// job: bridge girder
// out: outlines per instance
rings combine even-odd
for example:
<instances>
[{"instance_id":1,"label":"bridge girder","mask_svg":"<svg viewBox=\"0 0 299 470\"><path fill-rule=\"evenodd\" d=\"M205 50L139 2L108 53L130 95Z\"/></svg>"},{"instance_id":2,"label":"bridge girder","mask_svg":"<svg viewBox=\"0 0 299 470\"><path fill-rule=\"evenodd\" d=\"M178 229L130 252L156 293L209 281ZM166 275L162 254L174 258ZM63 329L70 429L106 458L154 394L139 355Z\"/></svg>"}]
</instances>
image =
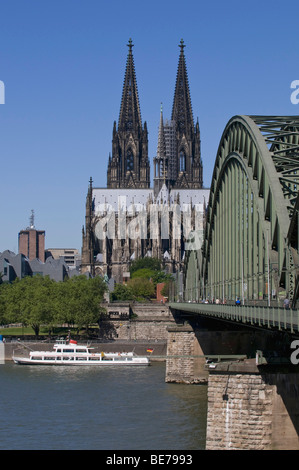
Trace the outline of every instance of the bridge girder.
<instances>
[{"instance_id":1,"label":"bridge girder","mask_svg":"<svg viewBox=\"0 0 299 470\"><path fill-rule=\"evenodd\" d=\"M245 300L265 300L277 303L277 298L287 295L295 301L297 297L298 241L298 228L297 217L299 204L297 200L299 184L299 116L235 116L227 124L222 135L218 149L211 183L205 233L202 252L188 253L185 270L185 290L187 300L194 300L194 292L199 289L199 297L234 299L238 297ZM198 280L192 281L193 275Z\"/></svg>"}]
</instances>

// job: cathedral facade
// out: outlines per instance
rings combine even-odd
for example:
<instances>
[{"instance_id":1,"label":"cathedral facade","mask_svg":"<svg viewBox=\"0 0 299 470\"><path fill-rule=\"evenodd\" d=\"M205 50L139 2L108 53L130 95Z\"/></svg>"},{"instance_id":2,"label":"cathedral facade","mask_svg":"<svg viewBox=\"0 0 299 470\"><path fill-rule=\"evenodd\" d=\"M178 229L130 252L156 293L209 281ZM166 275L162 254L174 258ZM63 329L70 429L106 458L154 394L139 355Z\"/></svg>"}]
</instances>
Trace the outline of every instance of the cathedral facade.
<instances>
[{"instance_id":1,"label":"cathedral facade","mask_svg":"<svg viewBox=\"0 0 299 470\"><path fill-rule=\"evenodd\" d=\"M89 271L91 275L106 275L118 282L124 282L129 276L130 263L136 259L148 256L160 259L167 272L174 273L182 271L189 233L196 230L200 240L203 233L205 206L210 192L203 188L203 169L201 156L200 133L198 122L194 125L187 70L184 52L185 44L181 41L171 120L164 120L162 107L160 113L160 120L156 155L153 160L154 170L154 186L150 188L150 162L148 154L148 134L146 122L142 124L134 60L132 51L133 45L130 39L118 124L113 123L112 153L109 157L107 173L107 188L95 188L91 178L86 200L86 209L85 224L82 231L82 273Z\"/></svg>"}]
</instances>

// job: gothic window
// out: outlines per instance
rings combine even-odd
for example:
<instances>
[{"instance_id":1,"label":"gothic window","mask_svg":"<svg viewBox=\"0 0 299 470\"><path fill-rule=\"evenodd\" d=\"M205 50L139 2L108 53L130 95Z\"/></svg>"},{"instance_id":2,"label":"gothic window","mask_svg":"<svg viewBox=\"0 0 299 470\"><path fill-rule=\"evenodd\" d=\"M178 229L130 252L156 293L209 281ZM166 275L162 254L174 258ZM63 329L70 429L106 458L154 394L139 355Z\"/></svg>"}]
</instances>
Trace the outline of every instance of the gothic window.
<instances>
[{"instance_id":1,"label":"gothic window","mask_svg":"<svg viewBox=\"0 0 299 470\"><path fill-rule=\"evenodd\" d=\"M126 167L127 171L132 171L134 167L134 156L131 149L129 148L127 151Z\"/></svg>"},{"instance_id":2,"label":"gothic window","mask_svg":"<svg viewBox=\"0 0 299 470\"><path fill-rule=\"evenodd\" d=\"M182 151L180 151L179 159L179 163L180 171L182 172L186 170L186 157L184 152Z\"/></svg>"}]
</instances>

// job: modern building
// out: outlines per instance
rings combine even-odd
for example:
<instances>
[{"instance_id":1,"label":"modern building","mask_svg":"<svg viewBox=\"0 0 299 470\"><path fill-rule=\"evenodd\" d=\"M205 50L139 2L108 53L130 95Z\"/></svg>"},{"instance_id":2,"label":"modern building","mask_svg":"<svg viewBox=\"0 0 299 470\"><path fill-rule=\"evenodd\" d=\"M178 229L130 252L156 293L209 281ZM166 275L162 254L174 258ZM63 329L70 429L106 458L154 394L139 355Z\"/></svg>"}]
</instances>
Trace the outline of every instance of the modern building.
<instances>
[{"instance_id":1,"label":"modern building","mask_svg":"<svg viewBox=\"0 0 299 470\"><path fill-rule=\"evenodd\" d=\"M45 252L45 258L51 257L55 260L62 259L68 267L72 268L78 267L81 263L81 254L80 254L78 249L72 248L47 248Z\"/></svg>"},{"instance_id":2,"label":"modern building","mask_svg":"<svg viewBox=\"0 0 299 470\"><path fill-rule=\"evenodd\" d=\"M203 169L201 155L199 122L194 125L183 40L179 45L180 53L175 88L171 120L164 120L161 107L157 152L154 160L154 187L150 188L150 167L148 155L148 136L146 123L142 124L135 69L132 50L133 45L130 39L124 80L118 125L114 121L113 128L112 153L108 158L107 188L94 187L91 177L86 200L85 226L82 231L82 272L88 272L92 275L106 275L117 282L123 282L129 277L129 267L133 260L147 256L159 258L167 272L174 273L182 269L186 247L185 243L191 231L195 230L203 234L205 208L209 195L209 190L203 188Z\"/></svg>"},{"instance_id":3,"label":"modern building","mask_svg":"<svg viewBox=\"0 0 299 470\"><path fill-rule=\"evenodd\" d=\"M27 276L31 276L38 275L47 276L56 281L62 281L67 277L80 274L79 270L70 269L62 259L54 260L51 256L44 262L37 258L30 260L21 253L17 254L8 250L0 253L0 272L2 275L2 282L12 282L17 278L21 279Z\"/></svg>"}]
</instances>

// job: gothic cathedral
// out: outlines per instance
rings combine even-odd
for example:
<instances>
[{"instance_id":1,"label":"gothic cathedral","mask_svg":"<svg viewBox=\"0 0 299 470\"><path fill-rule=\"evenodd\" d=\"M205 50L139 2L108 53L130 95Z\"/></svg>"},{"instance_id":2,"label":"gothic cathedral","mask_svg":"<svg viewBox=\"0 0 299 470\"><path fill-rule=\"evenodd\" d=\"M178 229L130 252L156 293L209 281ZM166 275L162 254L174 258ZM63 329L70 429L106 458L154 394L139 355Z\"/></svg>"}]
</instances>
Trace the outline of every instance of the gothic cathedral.
<instances>
[{"instance_id":1,"label":"gothic cathedral","mask_svg":"<svg viewBox=\"0 0 299 470\"><path fill-rule=\"evenodd\" d=\"M113 128L112 153L109 157L107 175L107 188L95 188L91 178L86 200L85 228L83 226L82 263L82 273L89 271L91 275L105 275L117 282L124 282L129 276L129 266L133 260L141 257L150 256L160 259L167 272L175 273L182 270L188 236L194 230L202 240L205 206L210 191L203 189L203 170L201 156L200 133L198 121L194 124L184 49L184 43L181 39L179 61L176 80L171 120L164 120L161 106L157 151L153 160L154 170L154 187L150 188L150 164L148 154L148 134L146 122L142 124L136 76L132 50L133 44L129 39L128 52L118 125L114 122Z\"/></svg>"}]
</instances>

